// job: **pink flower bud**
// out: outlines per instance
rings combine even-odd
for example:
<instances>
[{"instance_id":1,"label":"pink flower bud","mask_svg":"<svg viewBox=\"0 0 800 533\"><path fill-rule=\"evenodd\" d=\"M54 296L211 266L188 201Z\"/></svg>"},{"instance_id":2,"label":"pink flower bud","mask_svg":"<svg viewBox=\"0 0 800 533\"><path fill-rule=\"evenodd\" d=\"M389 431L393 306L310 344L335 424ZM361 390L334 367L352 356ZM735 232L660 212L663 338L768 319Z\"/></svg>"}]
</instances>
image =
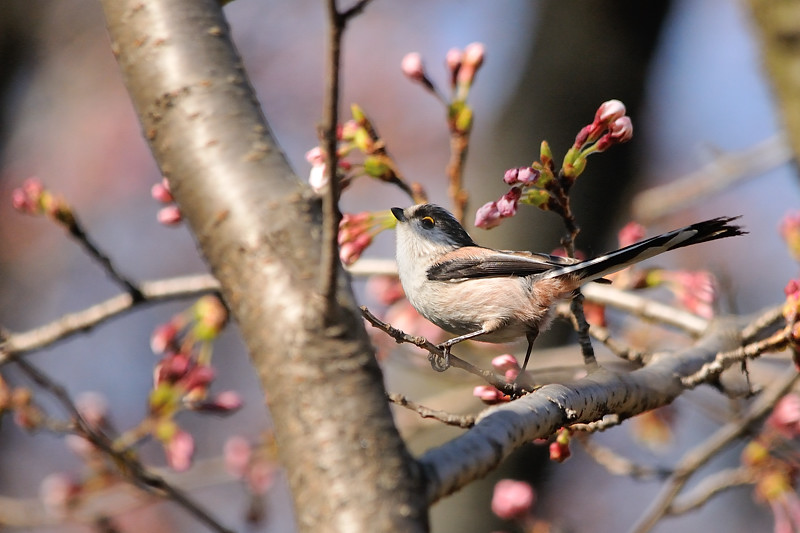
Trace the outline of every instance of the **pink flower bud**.
<instances>
[{"instance_id":1,"label":"pink flower bud","mask_svg":"<svg viewBox=\"0 0 800 533\"><path fill-rule=\"evenodd\" d=\"M609 125L610 135L613 140L618 143L622 143L630 141L633 135L633 128L631 118L624 116L615 120Z\"/></svg>"},{"instance_id":2,"label":"pink flower bud","mask_svg":"<svg viewBox=\"0 0 800 533\"><path fill-rule=\"evenodd\" d=\"M512 520L521 518L530 513L536 498L533 488L527 482L508 479L504 479L497 482L495 486L491 503L491 510L500 518L506 520Z\"/></svg>"},{"instance_id":3,"label":"pink flower bud","mask_svg":"<svg viewBox=\"0 0 800 533\"><path fill-rule=\"evenodd\" d=\"M496 206L501 217L505 218L513 216L516 214L519 201L522 193L521 188L517 187L512 187L505 195L498 200Z\"/></svg>"},{"instance_id":4,"label":"pink flower bud","mask_svg":"<svg viewBox=\"0 0 800 533\"><path fill-rule=\"evenodd\" d=\"M223 456L226 470L231 475L237 478L243 478L247 473L252 455L252 447L249 441L243 437L239 436L233 436L228 439L224 446Z\"/></svg>"},{"instance_id":5,"label":"pink flower bud","mask_svg":"<svg viewBox=\"0 0 800 533\"><path fill-rule=\"evenodd\" d=\"M800 396L794 393L790 393L782 397L775 406L772 412L767 419L767 424L788 438L794 438L800 435Z\"/></svg>"},{"instance_id":6,"label":"pink flower bud","mask_svg":"<svg viewBox=\"0 0 800 533\"><path fill-rule=\"evenodd\" d=\"M108 412L108 402L104 395L97 392L89 392L82 392L76 399L75 404L78 411L87 423L91 426L95 428L101 427L105 423Z\"/></svg>"},{"instance_id":7,"label":"pink flower bud","mask_svg":"<svg viewBox=\"0 0 800 533\"><path fill-rule=\"evenodd\" d=\"M477 210L474 225L481 228L488 229L498 226L500 223L502 218L497 207L497 201L493 202L489 202L485 204Z\"/></svg>"},{"instance_id":8,"label":"pink flower bud","mask_svg":"<svg viewBox=\"0 0 800 533\"><path fill-rule=\"evenodd\" d=\"M491 363L495 371L496 372L503 375L508 382L512 382L516 380L521 370L516 358L509 354L505 354L493 358Z\"/></svg>"},{"instance_id":9,"label":"pink flower bud","mask_svg":"<svg viewBox=\"0 0 800 533\"><path fill-rule=\"evenodd\" d=\"M151 350L156 354L164 353L168 348L173 347L176 343L177 337L179 330L178 326L172 321L157 326L152 335L150 341Z\"/></svg>"},{"instance_id":10,"label":"pink flower bud","mask_svg":"<svg viewBox=\"0 0 800 533\"><path fill-rule=\"evenodd\" d=\"M176 471L185 471L191 466L194 449L194 438L187 432L179 429L165 446L166 459L169 466Z\"/></svg>"},{"instance_id":11,"label":"pink flower bud","mask_svg":"<svg viewBox=\"0 0 800 533\"><path fill-rule=\"evenodd\" d=\"M626 110L625 106L621 101L614 99L602 103L596 112L595 119L595 123L603 123L608 124L626 115Z\"/></svg>"},{"instance_id":12,"label":"pink flower bud","mask_svg":"<svg viewBox=\"0 0 800 533\"><path fill-rule=\"evenodd\" d=\"M307 151L305 155L305 159L313 166L324 164L325 160L324 155L322 150L319 146L315 146L315 147Z\"/></svg>"},{"instance_id":13,"label":"pink flower bud","mask_svg":"<svg viewBox=\"0 0 800 533\"><path fill-rule=\"evenodd\" d=\"M366 291L370 296L383 305L390 305L403 298L405 294L401 284L397 276L391 275L376 275L369 278L366 285Z\"/></svg>"},{"instance_id":14,"label":"pink flower bud","mask_svg":"<svg viewBox=\"0 0 800 533\"><path fill-rule=\"evenodd\" d=\"M253 462L247 477L249 488L254 494L263 495L272 486L274 479L274 467L266 461L261 460Z\"/></svg>"},{"instance_id":15,"label":"pink flower bud","mask_svg":"<svg viewBox=\"0 0 800 533\"><path fill-rule=\"evenodd\" d=\"M456 84L460 86L470 86L473 82L478 69L480 68L484 60L485 52L485 46L481 43L472 43L465 48L462 59L462 63L456 77Z\"/></svg>"},{"instance_id":16,"label":"pink flower bud","mask_svg":"<svg viewBox=\"0 0 800 533\"><path fill-rule=\"evenodd\" d=\"M625 247L633 244L643 239L646 234L645 227L636 222L631 221L620 230L618 234L619 247Z\"/></svg>"},{"instance_id":17,"label":"pink flower bud","mask_svg":"<svg viewBox=\"0 0 800 533\"><path fill-rule=\"evenodd\" d=\"M40 486L39 492L41 500L47 512L56 516L64 516L73 501L80 491L80 486L75 483L68 475L61 473L56 473L46 476Z\"/></svg>"},{"instance_id":18,"label":"pink flower bud","mask_svg":"<svg viewBox=\"0 0 800 533\"><path fill-rule=\"evenodd\" d=\"M473 395L485 402L491 404L509 401L510 399L507 395L503 394L500 390L490 385L480 385L473 388Z\"/></svg>"},{"instance_id":19,"label":"pink flower bud","mask_svg":"<svg viewBox=\"0 0 800 533\"><path fill-rule=\"evenodd\" d=\"M445 57L445 62L450 75L451 86L455 88L457 77L463 61L463 52L456 48L452 48L447 53Z\"/></svg>"},{"instance_id":20,"label":"pink flower bud","mask_svg":"<svg viewBox=\"0 0 800 533\"><path fill-rule=\"evenodd\" d=\"M425 79L425 72L423 63L419 53L413 52L415 53L409 53L404 56L401 63L401 68L404 75L413 81L422 83Z\"/></svg>"},{"instance_id":21,"label":"pink flower bud","mask_svg":"<svg viewBox=\"0 0 800 533\"><path fill-rule=\"evenodd\" d=\"M215 396L211 401L202 403L192 406L193 409L197 411L202 411L211 412L219 414L228 414L241 408L243 404L243 400L237 391L224 391Z\"/></svg>"},{"instance_id":22,"label":"pink flower bud","mask_svg":"<svg viewBox=\"0 0 800 533\"><path fill-rule=\"evenodd\" d=\"M160 202L165 204L170 203L175 201L169 189L167 180L163 178L162 182L154 184L151 188L151 196L156 200Z\"/></svg>"},{"instance_id":23,"label":"pink flower bud","mask_svg":"<svg viewBox=\"0 0 800 533\"><path fill-rule=\"evenodd\" d=\"M159 223L166 225L176 225L182 221L182 216L180 211L177 205L169 205L160 209L157 214L157 219Z\"/></svg>"}]
</instances>

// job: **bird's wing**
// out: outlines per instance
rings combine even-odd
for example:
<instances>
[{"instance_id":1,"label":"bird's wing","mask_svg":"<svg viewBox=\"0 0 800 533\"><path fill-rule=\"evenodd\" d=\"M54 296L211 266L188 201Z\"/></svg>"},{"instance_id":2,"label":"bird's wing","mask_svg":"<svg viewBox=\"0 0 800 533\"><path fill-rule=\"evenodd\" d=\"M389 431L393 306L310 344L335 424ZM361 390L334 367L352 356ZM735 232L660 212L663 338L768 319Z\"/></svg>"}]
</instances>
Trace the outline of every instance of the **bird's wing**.
<instances>
[{"instance_id":1,"label":"bird's wing","mask_svg":"<svg viewBox=\"0 0 800 533\"><path fill-rule=\"evenodd\" d=\"M466 247L460 249L429 268L427 274L428 280L441 281L453 281L467 279L489 277L529 276L551 270L556 267L572 264L578 261L573 259L545 254L537 254L526 252L510 252L493 250L482 248L472 250Z\"/></svg>"}]
</instances>

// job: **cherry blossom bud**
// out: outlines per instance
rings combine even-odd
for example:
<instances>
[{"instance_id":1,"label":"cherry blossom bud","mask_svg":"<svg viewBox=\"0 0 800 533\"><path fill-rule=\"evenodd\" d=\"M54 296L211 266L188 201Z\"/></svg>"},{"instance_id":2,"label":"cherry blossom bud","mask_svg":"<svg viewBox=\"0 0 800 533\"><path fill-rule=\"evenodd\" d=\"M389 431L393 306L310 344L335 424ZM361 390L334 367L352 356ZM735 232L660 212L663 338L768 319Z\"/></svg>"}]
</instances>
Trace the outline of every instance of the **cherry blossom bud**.
<instances>
[{"instance_id":1,"label":"cherry blossom bud","mask_svg":"<svg viewBox=\"0 0 800 533\"><path fill-rule=\"evenodd\" d=\"M800 435L800 396L794 393L790 393L782 397L777 403L773 409L767 420L767 425L776 430L788 438L794 438Z\"/></svg>"},{"instance_id":2,"label":"cherry blossom bud","mask_svg":"<svg viewBox=\"0 0 800 533\"><path fill-rule=\"evenodd\" d=\"M401 299L405 296L403 289L398 277L394 275L374 275L369 278L366 285L366 291L370 296L383 305L390 305Z\"/></svg>"},{"instance_id":3,"label":"cherry blossom bud","mask_svg":"<svg viewBox=\"0 0 800 533\"><path fill-rule=\"evenodd\" d=\"M602 103L596 112L594 123L602 123L609 124L626 115L626 110L625 106L621 101L614 99Z\"/></svg>"},{"instance_id":4,"label":"cherry blossom bud","mask_svg":"<svg viewBox=\"0 0 800 533\"><path fill-rule=\"evenodd\" d=\"M226 471L231 475L237 478L242 478L246 475L252 456L252 447L249 441L245 438L241 436L232 436L225 442L223 454Z\"/></svg>"},{"instance_id":5,"label":"cherry blossom bud","mask_svg":"<svg viewBox=\"0 0 800 533\"><path fill-rule=\"evenodd\" d=\"M462 63L457 75L457 85L462 86L468 86L472 84L478 69L482 66L485 54L485 46L481 43L470 43L465 49L463 54Z\"/></svg>"},{"instance_id":6,"label":"cherry blossom bud","mask_svg":"<svg viewBox=\"0 0 800 533\"><path fill-rule=\"evenodd\" d=\"M625 247L636 243L643 239L646 234L646 230L641 224L632 221L625 225L618 233L618 241L620 247Z\"/></svg>"},{"instance_id":7,"label":"cherry blossom bud","mask_svg":"<svg viewBox=\"0 0 800 533\"><path fill-rule=\"evenodd\" d=\"M12 195L12 206L17 210L24 213L35 215L43 213L42 204L43 197L46 192L40 180L35 177L30 177L23 182L22 186L13 190Z\"/></svg>"},{"instance_id":8,"label":"cherry blossom bud","mask_svg":"<svg viewBox=\"0 0 800 533\"><path fill-rule=\"evenodd\" d=\"M511 354L505 354L493 358L491 362L492 366L496 372L503 375L508 382L514 382L518 376L521 369L516 359Z\"/></svg>"},{"instance_id":9,"label":"cherry blossom bud","mask_svg":"<svg viewBox=\"0 0 800 533\"><path fill-rule=\"evenodd\" d=\"M162 224L167 226L176 225L182 221L182 216L178 206L173 204L164 207L159 210L157 214L157 221Z\"/></svg>"},{"instance_id":10,"label":"cherry blossom bud","mask_svg":"<svg viewBox=\"0 0 800 533\"><path fill-rule=\"evenodd\" d=\"M485 204L476 211L476 216L474 224L476 227L488 229L498 226L500 223L502 218L497 207L497 202L493 201Z\"/></svg>"},{"instance_id":11,"label":"cherry blossom bud","mask_svg":"<svg viewBox=\"0 0 800 533\"><path fill-rule=\"evenodd\" d=\"M75 404L78 411L86 422L91 426L95 428L99 428L105 424L108 411L108 402L105 396L97 392L83 392L75 399Z\"/></svg>"},{"instance_id":12,"label":"cherry blossom bud","mask_svg":"<svg viewBox=\"0 0 800 533\"><path fill-rule=\"evenodd\" d=\"M52 515L57 516L64 516L80 491L80 486L75 483L68 475L61 473L54 473L45 477L41 483L39 491L40 498L47 512Z\"/></svg>"},{"instance_id":13,"label":"cherry blossom bud","mask_svg":"<svg viewBox=\"0 0 800 533\"><path fill-rule=\"evenodd\" d=\"M780 224L780 233L786 244L793 259L800 262L800 211L787 214L782 220Z\"/></svg>"},{"instance_id":14,"label":"cherry blossom bud","mask_svg":"<svg viewBox=\"0 0 800 533\"><path fill-rule=\"evenodd\" d=\"M243 404L243 400L240 394L235 391L225 391L216 395L211 401L205 402L190 406L193 410L198 411L212 412L218 414L229 414L241 408Z\"/></svg>"},{"instance_id":15,"label":"cherry blossom bud","mask_svg":"<svg viewBox=\"0 0 800 533\"><path fill-rule=\"evenodd\" d=\"M151 196L156 200L162 203L166 204L174 202L174 199L170 191L168 183L166 178L162 178L162 181L153 185L151 188Z\"/></svg>"},{"instance_id":16,"label":"cherry blossom bud","mask_svg":"<svg viewBox=\"0 0 800 533\"><path fill-rule=\"evenodd\" d=\"M541 172L531 167L522 167L518 168L508 169L504 175L504 182L510 185L518 185L516 184L528 185L533 184L539 177L540 173Z\"/></svg>"},{"instance_id":17,"label":"cherry blossom bud","mask_svg":"<svg viewBox=\"0 0 800 533\"><path fill-rule=\"evenodd\" d=\"M559 432L555 440L549 446L550 459L555 462L563 462L571 456L571 452L569 447L570 437L570 432L562 428Z\"/></svg>"},{"instance_id":18,"label":"cherry blossom bud","mask_svg":"<svg viewBox=\"0 0 800 533\"><path fill-rule=\"evenodd\" d=\"M633 136L633 127L631 119L627 116L623 116L613 121L609 127L610 132L609 134L612 139L618 143L622 143L630 141Z\"/></svg>"},{"instance_id":19,"label":"cherry blossom bud","mask_svg":"<svg viewBox=\"0 0 800 533\"><path fill-rule=\"evenodd\" d=\"M509 401L510 397L504 394L498 389L490 385L482 385L474 387L472 395L480 399L485 403L492 404Z\"/></svg>"},{"instance_id":20,"label":"cherry blossom bud","mask_svg":"<svg viewBox=\"0 0 800 533\"><path fill-rule=\"evenodd\" d=\"M516 214L519 201L522 193L521 188L517 187L512 187L506 194L497 201L497 209L501 217L505 218L510 217Z\"/></svg>"},{"instance_id":21,"label":"cherry blossom bud","mask_svg":"<svg viewBox=\"0 0 800 533\"><path fill-rule=\"evenodd\" d=\"M164 353L165 352L176 345L179 328L175 321L170 321L156 327L151 336L150 343L151 350L156 354Z\"/></svg>"},{"instance_id":22,"label":"cherry blossom bud","mask_svg":"<svg viewBox=\"0 0 800 533\"><path fill-rule=\"evenodd\" d=\"M166 444L165 449L166 457L168 465L175 471L185 471L192 465L192 458L194 451L194 438L187 432L179 429Z\"/></svg>"},{"instance_id":23,"label":"cherry blossom bud","mask_svg":"<svg viewBox=\"0 0 800 533\"><path fill-rule=\"evenodd\" d=\"M491 503L491 508L494 514L500 518L506 520L512 520L521 518L529 514L536 499L535 493L532 487L527 482L508 479L504 479L497 482L495 486Z\"/></svg>"},{"instance_id":24,"label":"cherry blossom bud","mask_svg":"<svg viewBox=\"0 0 800 533\"><path fill-rule=\"evenodd\" d=\"M463 52L456 48L452 48L447 53L445 57L445 62L449 72L450 72L450 77L451 87L455 87L459 70L460 70L463 60Z\"/></svg>"},{"instance_id":25,"label":"cherry blossom bud","mask_svg":"<svg viewBox=\"0 0 800 533\"><path fill-rule=\"evenodd\" d=\"M195 322L192 330L197 339L201 341L207 341L215 339L222 330L228 319L228 312L226 307L218 297L213 295L207 295L197 300L192 308L193 309Z\"/></svg>"},{"instance_id":26,"label":"cherry blossom bud","mask_svg":"<svg viewBox=\"0 0 800 533\"><path fill-rule=\"evenodd\" d=\"M264 495L272 485L275 477L275 469L269 462L261 460L256 461L252 464L247 476L248 485L250 489L255 495Z\"/></svg>"},{"instance_id":27,"label":"cherry blossom bud","mask_svg":"<svg viewBox=\"0 0 800 533\"><path fill-rule=\"evenodd\" d=\"M404 75L413 81L422 83L426 76L423 63L419 53L413 52L415 53L409 53L404 56L401 62L401 68Z\"/></svg>"}]
</instances>

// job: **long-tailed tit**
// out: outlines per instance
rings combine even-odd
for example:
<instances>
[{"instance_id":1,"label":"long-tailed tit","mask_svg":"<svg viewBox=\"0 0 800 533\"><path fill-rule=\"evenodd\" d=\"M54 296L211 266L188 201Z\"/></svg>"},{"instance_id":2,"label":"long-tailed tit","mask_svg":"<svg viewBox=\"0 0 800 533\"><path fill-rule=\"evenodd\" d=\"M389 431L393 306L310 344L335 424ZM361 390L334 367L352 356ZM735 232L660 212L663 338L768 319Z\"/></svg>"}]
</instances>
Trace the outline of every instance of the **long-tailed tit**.
<instances>
[{"instance_id":1,"label":"long-tailed tit","mask_svg":"<svg viewBox=\"0 0 800 533\"><path fill-rule=\"evenodd\" d=\"M529 341L522 369L527 366L534 340L549 324L551 317L550 308L558 301L568 297L582 285L669 250L746 233L738 226L729 224L735 217L721 217L701 222L656 236L612 252L585 261L538 253L495 250L477 245L451 213L441 207L429 203L403 208L391 208L397 220L396 256L400 280L409 301L420 314L441 328L457 336L439 345L444 351L446 368L450 348L459 342L470 339L496 343L505 343L524 336Z\"/></svg>"}]
</instances>

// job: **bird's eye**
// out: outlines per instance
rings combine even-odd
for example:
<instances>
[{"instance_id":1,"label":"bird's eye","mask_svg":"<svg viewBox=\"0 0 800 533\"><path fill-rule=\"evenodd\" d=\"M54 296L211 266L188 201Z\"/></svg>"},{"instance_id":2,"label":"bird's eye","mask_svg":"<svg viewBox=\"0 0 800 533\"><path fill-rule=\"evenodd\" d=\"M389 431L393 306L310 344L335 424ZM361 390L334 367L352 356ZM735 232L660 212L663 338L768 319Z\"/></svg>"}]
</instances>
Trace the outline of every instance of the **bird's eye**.
<instances>
[{"instance_id":1,"label":"bird's eye","mask_svg":"<svg viewBox=\"0 0 800 533\"><path fill-rule=\"evenodd\" d=\"M434 219L430 216L426 216L421 219L421 223L424 228L426 229L430 229L434 227L435 223Z\"/></svg>"}]
</instances>

